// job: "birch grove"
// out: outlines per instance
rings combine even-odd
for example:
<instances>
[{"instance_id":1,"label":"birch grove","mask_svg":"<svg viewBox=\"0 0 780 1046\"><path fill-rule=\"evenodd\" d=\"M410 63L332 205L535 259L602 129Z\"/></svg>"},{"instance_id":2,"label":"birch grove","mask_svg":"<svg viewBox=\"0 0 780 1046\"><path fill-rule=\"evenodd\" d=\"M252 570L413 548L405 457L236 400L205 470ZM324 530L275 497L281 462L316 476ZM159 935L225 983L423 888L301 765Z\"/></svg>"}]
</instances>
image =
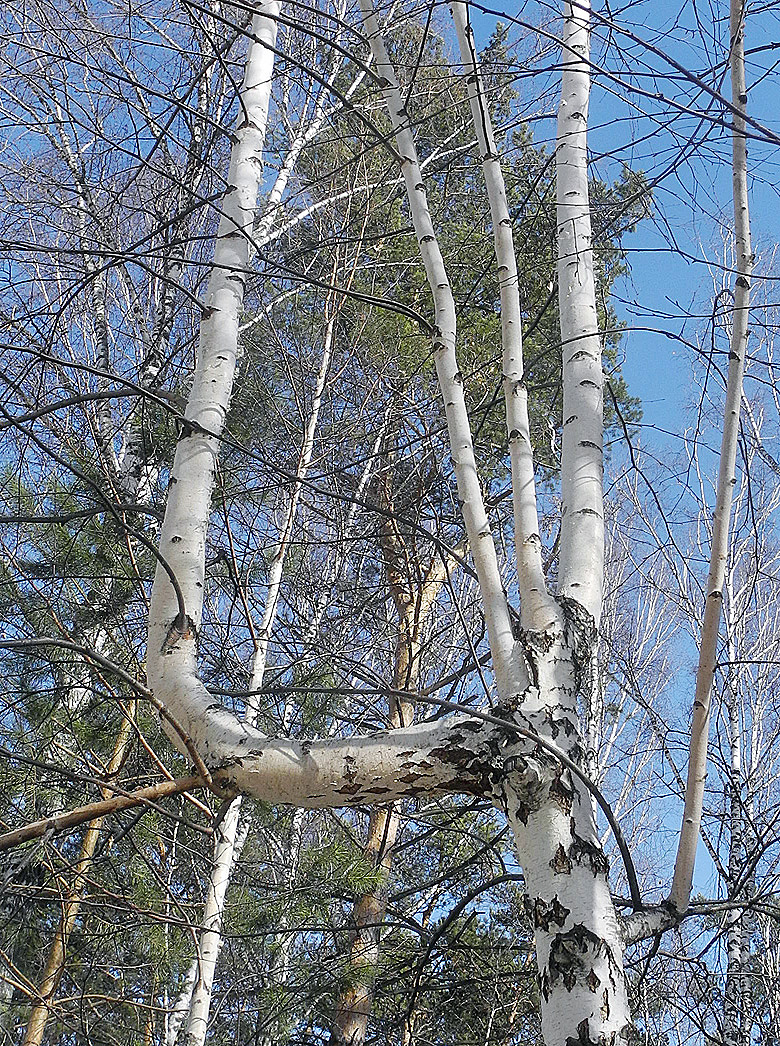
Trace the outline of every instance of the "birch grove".
<instances>
[{"instance_id":1,"label":"birch grove","mask_svg":"<svg viewBox=\"0 0 780 1046\"><path fill-rule=\"evenodd\" d=\"M1 89L10 155L1 215L8 254L0 291L5 346L0 649L10 693L0 721L7 927L0 936L0 1039L9 1043L368 1043L603 1044L635 1041L771 1042L777 1033L777 723L775 638L777 417L770 265L751 226L751 202L779 136L760 101L765 46L750 44L753 12L736 0L699 37L671 28L664 47L625 12L567 0L540 13L489 10L462 0L439 6L263 2L247 5L33 6L10 19ZM628 301L632 243L651 256L661 228L684 260L675 177L698 207L708 185L724 253L700 245L716 283L678 326L671 306ZM656 379L649 333L689 354L693 395L675 444L662 424L642 424L640 398ZM650 125L682 146L672 160L646 146ZM631 64L639 54L663 89L651 88ZM627 388L639 344L646 378Z\"/></svg>"}]
</instances>

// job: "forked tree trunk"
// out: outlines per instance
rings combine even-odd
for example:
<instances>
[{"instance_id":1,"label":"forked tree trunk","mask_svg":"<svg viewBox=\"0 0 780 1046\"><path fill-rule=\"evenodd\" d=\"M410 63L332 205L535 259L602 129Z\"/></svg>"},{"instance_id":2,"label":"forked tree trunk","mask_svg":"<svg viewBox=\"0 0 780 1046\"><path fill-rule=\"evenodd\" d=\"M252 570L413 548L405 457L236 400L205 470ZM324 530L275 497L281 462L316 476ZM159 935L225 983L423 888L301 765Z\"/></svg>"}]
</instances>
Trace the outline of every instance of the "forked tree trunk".
<instances>
[{"instance_id":1,"label":"forked tree trunk","mask_svg":"<svg viewBox=\"0 0 780 1046\"><path fill-rule=\"evenodd\" d=\"M528 450L523 441L522 395L507 405L508 417L519 419L507 438L518 442L511 456L524 631L514 634L478 475L461 374L456 357L456 308L430 212L402 89L391 65L370 0L360 0L363 19L385 95L413 223L434 304L433 352L445 409L458 494L481 594L499 699L492 717L466 713L346 740L271 739L216 705L197 672L196 640L202 612L206 539L214 463L234 373L237 329L266 109L254 120L257 83L247 75L245 105L249 117L241 129L233 160L185 429L174 463L151 605L147 666L150 683L187 738L172 737L183 751L194 745L222 788L308 808L388 803L410 795L462 792L488 797L507 814L525 874L528 910L534 922L541 986L543 1035L549 1046L611 1046L629 1035L631 1023L622 964L622 946L588 788L583 782L585 747L579 731L580 686L588 685L593 646L601 611L603 562L602 405L601 343L597 329L589 212L586 133L589 90L589 6L565 2L561 101L556 154L559 254L558 269L563 367L562 527L558 595L553 599L538 568ZM687 903L692 865L690 829L696 817L687 819L674 901ZM509 394L523 378L519 346L507 324L502 334ZM746 215L743 154L735 136L735 192ZM749 243L743 221L740 225L740 289L749 283ZM700 804L702 760L691 764L691 802ZM490 175L493 222L502 224L500 183ZM733 476L733 446L724 436L723 480ZM739 390L730 380L729 409L738 416ZM747 300L743 294L735 318L744 334ZM506 260L507 240L496 233L496 253Z\"/></svg>"},{"instance_id":2,"label":"forked tree trunk","mask_svg":"<svg viewBox=\"0 0 780 1046\"><path fill-rule=\"evenodd\" d=\"M434 344L466 525L479 577L502 709L507 715L563 751L579 766L586 755L577 724L580 679L587 678L601 605L603 564L602 413L601 347L596 315L587 177L586 133L589 89L589 26L586 6L565 4L562 85L557 151L560 309L564 365L564 432L563 491L565 519L561 563L561 603L552 613L543 578L522 560L534 538L522 531L516 538L523 586L533 582L533 621L553 621L544 628L531 629L507 651L504 618L505 598L494 593L495 555L473 465L473 453L460 376L454 361L455 311L445 267L430 215L402 91L389 58L370 0L361 0L364 21L378 70L385 80L385 96L403 171L411 213L436 310ZM515 753L511 744L498 754L502 772L487 775L495 803L503 809L512 828L526 879L529 911L534 921L541 983L543 1031L546 1043L580 1040L583 1044L628 1035L631 1023L622 964L622 946L589 793L569 772L537 752ZM513 482L528 482L524 455L513 457ZM501 221L500 186L493 183L493 222ZM528 514L516 501L516 518L526 531ZM505 359L512 332L504 329Z\"/></svg>"}]
</instances>

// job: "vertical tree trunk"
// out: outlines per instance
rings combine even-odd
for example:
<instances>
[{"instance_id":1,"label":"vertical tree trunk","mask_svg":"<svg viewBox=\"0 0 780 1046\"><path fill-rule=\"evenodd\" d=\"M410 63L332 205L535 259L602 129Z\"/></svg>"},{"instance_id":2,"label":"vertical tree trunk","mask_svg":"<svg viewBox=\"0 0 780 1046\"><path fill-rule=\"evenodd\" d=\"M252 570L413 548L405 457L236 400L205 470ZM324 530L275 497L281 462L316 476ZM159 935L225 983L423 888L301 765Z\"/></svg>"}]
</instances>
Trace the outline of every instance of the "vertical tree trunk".
<instances>
[{"instance_id":1,"label":"vertical tree trunk","mask_svg":"<svg viewBox=\"0 0 780 1046\"><path fill-rule=\"evenodd\" d=\"M726 938L727 964L724 996L723 1035L724 1046L750 1046L744 1035L745 1017L743 1010L746 970L743 963L745 948L745 912L738 906L743 894L740 883L744 867L744 822L742 798L742 779L741 728L739 702L734 681L730 679L727 686L730 742L730 764L728 778L729 810L728 898L736 904L726 914Z\"/></svg>"},{"instance_id":2,"label":"vertical tree trunk","mask_svg":"<svg viewBox=\"0 0 780 1046\"><path fill-rule=\"evenodd\" d=\"M31 1012L23 1041L23 1046L38 1046L42 1043L57 989L65 969L68 941L78 917L89 873L105 819L101 816L89 823L81 847L72 882L64 900L58 928L49 951L42 978L38 987L40 999ZM122 721L113 753L107 768L109 777L118 772L123 763L131 735L131 723L133 712L131 707ZM103 790L103 797L107 798L113 794L108 790Z\"/></svg>"},{"instance_id":3,"label":"vertical tree trunk","mask_svg":"<svg viewBox=\"0 0 780 1046\"><path fill-rule=\"evenodd\" d=\"M197 973L190 969L169 1022L169 1042L175 1042L184 1013L188 1013L185 1046L202 1046L207 1031L213 982L222 941L221 929L230 877L248 836L248 824L244 833L238 834L243 799L238 795L232 802L219 828L207 889L198 953L192 961ZM246 714L248 721L256 722L261 712L261 694L271 638L278 611L284 567L296 518L302 484L311 462L322 401L332 356L337 306L333 300L327 310L322 357L296 468L296 478L269 567L264 610L255 641L255 648Z\"/></svg>"},{"instance_id":4,"label":"vertical tree trunk","mask_svg":"<svg viewBox=\"0 0 780 1046\"><path fill-rule=\"evenodd\" d=\"M725 407L710 561L696 681L684 809L673 880L669 900L679 913L685 912L690 901L697 844L699 839L706 775L712 686L715 672L729 541L730 519L734 487L743 380L748 334L750 290L754 259L752 253L748 202L747 151L744 114L747 101L744 54L744 26L745 6L742 0L730 0L730 55L732 98L734 106L732 144L732 183L737 261Z\"/></svg>"},{"instance_id":5,"label":"vertical tree trunk","mask_svg":"<svg viewBox=\"0 0 780 1046\"><path fill-rule=\"evenodd\" d=\"M397 804L372 810L363 855L381 874L380 883L355 901L350 918L351 929L343 974L345 985L337 1000L330 1038L331 1046L363 1046L374 999L374 982L380 951L380 937L387 906L387 891L399 821ZM398 618L398 628L391 685L392 690L414 694L420 676L423 632L439 591L447 576L446 563L436 555L426 573L417 581L421 571L414 570L416 549L409 547L398 526L392 492L392 460L388 460L384 474L382 506L389 511L380 529L380 544L388 583ZM415 712L413 698L405 699L396 693L389 698L388 726L392 729L412 724Z\"/></svg>"},{"instance_id":6,"label":"vertical tree trunk","mask_svg":"<svg viewBox=\"0 0 780 1046\"><path fill-rule=\"evenodd\" d=\"M478 575L501 704L525 727L558 746L578 765L585 758L577 721L580 680L588 670L601 608L603 579L602 374L590 235L586 137L589 88L589 7L565 2L562 89L556 164L558 185L559 281L564 368L563 497L567 521L561 537L560 610L546 630L528 631L517 645L513 640L476 471L460 375L455 357L455 308L430 213L402 94L369 0L360 0L364 22L379 72L385 79L385 96L399 153L414 226L436 310L434 348L466 528ZM509 776L496 786L496 798L514 832L529 894L528 907L534 921L541 983L543 1033L547 1044L603 1043L629 1036L631 1025L622 960L622 944L607 879L608 866L599 842L589 792L563 768L543 756L513 755L510 741L500 756Z\"/></svg>"}]
</instances>

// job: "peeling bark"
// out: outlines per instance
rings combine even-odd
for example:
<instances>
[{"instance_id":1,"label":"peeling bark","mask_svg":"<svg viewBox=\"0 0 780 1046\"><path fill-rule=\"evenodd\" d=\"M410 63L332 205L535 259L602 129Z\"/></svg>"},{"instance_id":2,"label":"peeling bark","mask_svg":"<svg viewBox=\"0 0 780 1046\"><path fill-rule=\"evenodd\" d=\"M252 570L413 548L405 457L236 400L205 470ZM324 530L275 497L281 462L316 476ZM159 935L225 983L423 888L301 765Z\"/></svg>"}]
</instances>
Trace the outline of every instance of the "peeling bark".
<instances>
[{"instance_id":1,"label":"peeling bark","mask_svg":"<svg viewBox=\"0 0 780 1046\"><path fill-rule=\"evenodd\" d=\"M622 960L622 940L608 884L608 863L600 844L590 793L574 775L539 751L530 758L515 754L511 759L500 802L512 829L526 884L526 908L534 923L541 992L543 1033L546 1043L613 1043L628 1037L631 1025ZM567 623L564 629L527 634L522 641L533 682L524 695L514 718L560 748L580 766L586 754L578 726L577 705L582 683L586 683L593 626L583 609L564 602Z\"/></svg>"}]
</instances>

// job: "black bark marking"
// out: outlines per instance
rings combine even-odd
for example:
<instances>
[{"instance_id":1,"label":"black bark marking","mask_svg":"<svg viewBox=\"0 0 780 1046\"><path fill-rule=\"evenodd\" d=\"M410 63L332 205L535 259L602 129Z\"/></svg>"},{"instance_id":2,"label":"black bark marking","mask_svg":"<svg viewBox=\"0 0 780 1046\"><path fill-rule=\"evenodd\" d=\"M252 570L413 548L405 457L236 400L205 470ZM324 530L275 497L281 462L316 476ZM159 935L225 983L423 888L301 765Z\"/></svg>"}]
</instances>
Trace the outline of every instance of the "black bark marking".
<instances>
[{"instance_id":1,"label":"black bark marking","mask_svg":"<svg viewBox=\"0 0 780 1046\"><path fill-rule=\"evenodd\" d=\"M197 641L198 636L196 624L188 614L184 623L181 623L178 616L174 619L167 631L166 636L161 646L161 653L167 655L177 648L180 640L190 640ZM216 707L221 707L218 703Z\"/></svg>"},{"instance_id":2,"label":"black bark marking","mask_svg":"<svg viewBox=\"0 0 780 1046\"><path fill-rule=\"evenodd\" d=\"M554 856L549 863L555 874L571 874L572 868L572 861L563 846L560 842Z\"/></svg>"},{"instance_id":3,"label":"black bark marking","mask_svg":"<svg viewBox=\"0 0 780 1046\"><path fill-rule=\"evenodd\" d=\"M542 975L542 983L547 992L547 999L559 979L567 991L572 991L580 979L588 982L589 975L593 973L592 958L605 954L611 959L609 949L605 941L583 924L577 923L568 931L556 934L552 942L548 964Z\"/></svg>"},{"instance_id":4,"label":"black bark marking","mask_svg":"<svg viewBox=\"0 0 780 1046\"><path fill-rule=\"evenodd\" d=\"M563 770L554 776L549 789L550 798L558 805L564 814L570 814L572 810L575 791L573 784L571 782L569 772Z\"/></svg>"},{"instance_id":5,"label":"black bark marking","mask_svg":"<svg viewBox=\"0 0 780 1046\"><path fill-rule=\"evenodd\" d=\"M556 894L551 902L547 902L544 898L538 897L532 900L529 896L524 898L524 906L526 913L532 921L535 929L543 929L550 933L554 923L561 928L570 914L570 910L561 903Z\"/></svg>"},{"instance_id":6,"label":"black bark marking","mask_svg":"<svg viewBox=\"0 0 780 1046\"><path fill-rule=\"evenodd\" d=\"M638 1041L636 1036L631 1027L627 1025L618 1032L613 1032L608 1036L601 1034L596 1038L591 1037L588 1019L584 1019L577 1027L577 1036L568 1036L564 1046L618 1046L620 1042Z\"/></svg>"},{"instance_id":7,"label":"black bark marking","mask_svg":"<svg viewBox=\"0 0 780 1046\"><path fill-rule=\"evenodd\" d=\"M569 849L569 857L572 865L587 864L593 873L606 876L609 871L609 862L599 845L591 842L578 835L575 830L575 821L573 817L570 824L573 841Z\"/></svg>"}]
</instances>

